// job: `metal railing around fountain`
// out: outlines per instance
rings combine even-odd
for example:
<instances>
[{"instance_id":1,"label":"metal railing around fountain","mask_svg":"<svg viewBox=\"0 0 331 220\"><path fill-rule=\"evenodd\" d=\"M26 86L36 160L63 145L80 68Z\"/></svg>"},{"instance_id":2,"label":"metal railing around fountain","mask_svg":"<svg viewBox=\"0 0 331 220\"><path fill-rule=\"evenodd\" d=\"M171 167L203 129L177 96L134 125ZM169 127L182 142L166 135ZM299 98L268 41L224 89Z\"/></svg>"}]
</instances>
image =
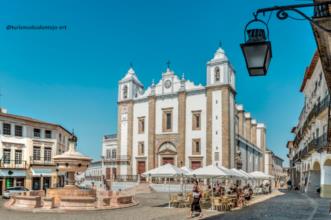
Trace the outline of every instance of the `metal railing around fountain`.
<instances>
[{"instance_id":1,"label":"metal railing around fountain","mask_svg":"<svg viewBox=\"0 0 331 220\"><path fill-rule=\"evenodd\" d=\"M114 181L121 182L137 182L139 178L138 179L138 175L117 175L114 177Z\"/></svg>"}]
</instances>

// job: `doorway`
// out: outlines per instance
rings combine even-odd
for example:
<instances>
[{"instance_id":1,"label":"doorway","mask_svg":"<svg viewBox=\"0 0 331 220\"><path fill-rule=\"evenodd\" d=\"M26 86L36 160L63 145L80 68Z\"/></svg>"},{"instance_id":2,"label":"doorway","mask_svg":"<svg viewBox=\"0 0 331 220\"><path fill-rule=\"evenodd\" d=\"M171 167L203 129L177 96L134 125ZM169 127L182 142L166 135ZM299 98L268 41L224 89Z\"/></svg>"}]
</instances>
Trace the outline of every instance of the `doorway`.
<instances>
[{"instance_id":1,"label":"doorway","mask_svg":"<svg viewBox=\"0 0 331 220\"><path fill-rule=\"evenodd\" d=\"M193 170L197 169L201 167L201 161L192 161L191 164L191 169Z\"/></svg>"},{"instance_id":2,"label":"doorway","mask_svg":"<svg viewBox=\"0 0 331 220\"><path fill-rule=\"evenodd\" d=\"M106 171L106 178L107 180L111 179L111 168L108 168L107 166Z\"/></svg>"},{"instance_id":3,"label":"doorway","mask_svg":"<svg viewBox=\"0 0 331 220\"><path fill-rule=\"evenodd\" d=\"M138 161L137 164L137 175L141 176L140 177L140 180L143 181L145 181L145 178L140 175L143 174L146 170L146 165L145 161Z\"/></svg>"},{"instance_id":4,"label":"doorway","mask_svg":"<svg viewBox=\"0 0 331 220\"><path fill-rule=\"evenodd\" d=\"M35 190L40 190L40 177L33 177L32 182L32 189Z\"/></svg>"},{"instance_id":5,"label":"doorway","mask_svg":"<svg viewBox=\"0 0 331 220\"><path fill-rule=\"evenodd\" d=\"M51 184L51 177L43 177L43 190L45 190L49 188L50 188Z\"/></svg>"}]
</instances>

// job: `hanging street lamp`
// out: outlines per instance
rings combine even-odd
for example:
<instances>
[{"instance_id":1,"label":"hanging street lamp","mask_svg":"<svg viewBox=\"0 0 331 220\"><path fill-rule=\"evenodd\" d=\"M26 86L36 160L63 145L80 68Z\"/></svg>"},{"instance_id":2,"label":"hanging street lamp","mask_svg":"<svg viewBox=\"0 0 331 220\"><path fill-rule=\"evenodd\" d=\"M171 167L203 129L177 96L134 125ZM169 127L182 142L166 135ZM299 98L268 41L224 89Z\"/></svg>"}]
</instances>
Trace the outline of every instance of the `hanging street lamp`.
<instances>
[{"instance_id":1,"label":"hanging street lamp","mask_svg":"<svg viewBox=\"0 0 331 220\"><path fill-rule=\"evenodd\" d=\"M270 62L272 55L271 44L269 40L269 32L267 24L263 21L258 19L256 17L246 25L245 30L245 43L241 44L241 48L245 58L247 68L250 76L262 76L266 75ZM247 29L251 23L261 23L265 25L265 29L258 28L252 29ZM247 33L248 39L246 39Z\"/></svg>"},{"instance_id":2,"label":"hanging street lamp","mask_svg":"<svg viewBox=\"0 0 331 220\"><path fill-rule=\"evenodd\" d=\"M274 7L258 9L254 14L253 12L254 19L248 22L245 27L244 34L244 43L240 44L245 60L247 69L250 76L266 76L272 56L271 43L269 38L269 34L268 23L258 18L259 14L263 14L263 16L268 12L277 11L276 15L278 19L283 20L290 18L297 20L307 20L314 26L322 31L331 35L331 30L323 26L313 19L320 18L331 18L330 12L331 8L331 1L326 1L322 2L318 2L306 4L300 4L284 6L274 6ZM297 8L306 8L308 7L314 7L314 16L310 17ZM250 28L248 27L254 23L262 24L264 28ZM296 18L289 15L288 11L294 12L300 15L303 18Z\"/></svg>"}]
</instances>

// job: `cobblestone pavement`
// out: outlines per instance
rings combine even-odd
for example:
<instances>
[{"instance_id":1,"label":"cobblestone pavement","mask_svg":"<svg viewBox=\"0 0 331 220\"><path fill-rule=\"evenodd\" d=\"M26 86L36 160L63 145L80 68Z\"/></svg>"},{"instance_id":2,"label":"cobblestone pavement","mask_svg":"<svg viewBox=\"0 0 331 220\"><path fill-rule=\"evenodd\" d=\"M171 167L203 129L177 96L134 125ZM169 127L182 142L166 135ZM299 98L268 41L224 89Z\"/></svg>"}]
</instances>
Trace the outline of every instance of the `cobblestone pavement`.
<instances>
[{"instance_id":1,"label":"cobblestone pavement","mask_svg":"<svg viewBox=\"0 0 331 220\"><path fill-rule=\"evenodd\" d=\"M30 213L13 211L7 210L3 208L3 202L0 198L0 220L85 220L138 220L142 219L147 220L157 219L164 220L168 219L173 220L179 220L186 219L189 210L187 209L166 208L168 195L163 193L154 193L150 194L141 194L137 195L137 199L141 202L138 206L125 209L102 211L86 212L64 213ZM304 220L314 220L331 219L331 218L328 214L328 199L311 198L306 195L296 192L290 192L283 195L272 198L263 202L252 205L243 209L230 212L212 217L206 217L209 215L215 214L215 212L205 211L204 212L206 219L215 220L213 219L238 220L242 219L249 220L257 219L278 220L293 220L297 219Z\"/></svg>"},{"instance_id":2,"label":"cobblestone pavement","mask_svg":"<svg viewBox=\"0 0 331 220\"><path fill-rule=\"evenodd\" d=\"M150 194L137 194L137 199L140 203L139 205L134 207L122 209L101 211L92 211L64 213L35 213L21 212L9 210L3 208L3 202L0 198L0 220L114 220L147 220L162 219L180 220L185 219L187 214L189 210L185 209L167 208L168 194L164 193L154 193Z\"/></svg>"},{"instance_id":3,"label":"cobblestone pavement","mask_svg":"<svg viewBox=\"0 0 331 220\"><path fill-rule=\"evenodd\" d=\"M331 219L328 213L329 205L329 200L317 198L317 196L308 196L304 194L297 192L289 192L283 195L278 196L268 200L245 208L240 210L230 212L220 215L208 218L208 220L242 220L264 219L269 220L293 220L297 219L304 220L318 220Z\"/></svg>"}]
</instances>

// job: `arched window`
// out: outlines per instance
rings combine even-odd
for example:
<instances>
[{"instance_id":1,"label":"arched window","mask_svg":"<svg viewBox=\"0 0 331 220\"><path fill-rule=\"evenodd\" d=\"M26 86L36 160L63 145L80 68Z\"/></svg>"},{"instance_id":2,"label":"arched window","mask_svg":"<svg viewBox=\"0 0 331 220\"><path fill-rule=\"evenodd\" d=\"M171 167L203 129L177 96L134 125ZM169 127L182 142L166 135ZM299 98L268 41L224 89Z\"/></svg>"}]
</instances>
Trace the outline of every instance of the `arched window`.
<instances>
[{"instance_id":1,"label":"arched window","mask_svg":"<svg viewBox=\"0 0 331 220\"><path fill-rule=\"evenodd\" d=\"M214 74L215 82L219 82L220 80L220 71L219 67L216 67L215 70Z\"/></svg>"},{"instance_id":2,"label":"arched window","mask_svg":"<svg viewBox=\"0 0 331 220\"><path fill-rule=\"evenodd\" d=\"M128 89L127 85L124 85L123 88L123 99L126 99L128 96Z\"/></svg>"}]
</instances>

